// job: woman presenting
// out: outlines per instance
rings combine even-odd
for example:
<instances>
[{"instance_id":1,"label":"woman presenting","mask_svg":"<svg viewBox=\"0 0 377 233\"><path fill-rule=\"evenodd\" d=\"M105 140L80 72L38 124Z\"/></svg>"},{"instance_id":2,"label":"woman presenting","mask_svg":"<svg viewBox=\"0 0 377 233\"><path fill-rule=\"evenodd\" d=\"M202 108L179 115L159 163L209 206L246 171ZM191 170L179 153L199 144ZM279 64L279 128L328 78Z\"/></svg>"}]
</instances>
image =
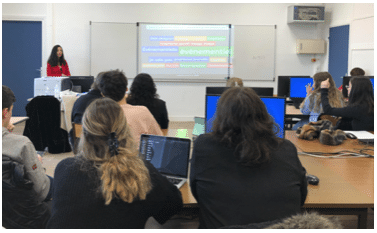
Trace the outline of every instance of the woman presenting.
<instances>
[{"instance_id":1,"label":"woman presenting","mask_svg":"<svg viewBox=\"0 0 377 233\"><path fill-rule=\"evenodd\" d=\"M47 76L71 76L69 69L68 64L65 59L64 56L62 48L60 45L55 45L52 50L47 64Z\"/></svg>"}]
</instances>

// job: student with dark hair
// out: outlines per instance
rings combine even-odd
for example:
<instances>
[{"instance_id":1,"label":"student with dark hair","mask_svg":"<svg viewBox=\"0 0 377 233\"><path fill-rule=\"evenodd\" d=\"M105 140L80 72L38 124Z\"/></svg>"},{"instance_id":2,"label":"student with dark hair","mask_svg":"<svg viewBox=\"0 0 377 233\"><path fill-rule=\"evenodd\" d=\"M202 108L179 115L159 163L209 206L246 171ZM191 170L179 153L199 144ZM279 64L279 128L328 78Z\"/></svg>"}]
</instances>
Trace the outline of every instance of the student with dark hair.
<instances>
[{"instance_id":1,"label":"student with dark hair","mask_svg":"<svg viewBox=\"0 0 377 233\"><path fill-rule=\"evenodd\" d=\"M9 87L3 85L2 88L2 172L2 223L5 228L44 228L50 215L49 207L51 198L53 178L47 176L42 165L42 158L37 154L32 142L26 137L21 135L17 135L9 132L8 127L12 116L13 104L16 100L15 95Z\"/></svg>"},{"instance_id":2,"label":"student with dark hair","mask_svg":"<svg viewBox=\"0 0 377 233\"><path fill-rule=\"evenodd\" d=\"M71 76L69 69L68 64L65 59L62 47L59 45L55 45L52 50L47 64L47 76Z\"/></svg>"},{"instance_id":3,"label":"student with dark hair","mask_svg":"<svg viewBox=\"0 0 377 233\"><path fill-rule=\"evenodd\" d=\"M85 110L90 103L96 99L104 97L101 94L100 90L98 88L99 82L101 78L102 73L99 73L93 83L90 90L87 94L81 96L75 101L72 109L71 118L71 122L79 124L81 124L82 117L85 111ZM69 138L72 149L73 148L75 144L73 134L73 130L71 129L69 133Z\"/></svg>"},{"instance_id":4,"label":"student with dark hair","mask_svg":"<svg viewBox=\"0 0 377 233\"><path fill-rule=\"evenodd\" d=\"M363 76L365 75L365 71L362 69L358 67L353 68L350 72L350 75L353 76Z\"/></svg>"},{"instance_id":5,"label":"student with dark hair","mask_svg":"<svg viewBox=\"0 0 377 233\"><path fill-rule=\"evenodd\" d=\"M161 130L157 122L149 110L144 106L133 106L127 103L125 96L126 91L128 91L127 87L128 83L127 79L123 72L116 70L104 72L103 73L99 82L98 87L102 95L110 98L117 102L122 108L126 116L127 121L130 126L133 137L138 146L141 134L163 135Z\"/></svg>"},{"instance_id":6,"label":"student with dark hair","mask_svg":"<svg viewBox=\"0 0 377 233\"><path fill-rule=\"evenodd\" d=\"M79 144L79 154L72 158L67 158L59 162L54 172L55 176L52 212L47 228L114 228L119 229L144 228L147 219L153 216L161 225L182 208L182 199L180 191L164 177L148 162L140 158L128 124L122 108L115 101L108 98L100 98L90 104L84 114L82 122L83 128L83 134Z\"/></svg>"},{"instance_id":7,"label":"student with dark hair","mask_svg":"<svg viewBox=\"0 0 377 233\"><path fill-rule=\"evenodd\" d=\"M249 224L275 220L290 216L299 212L306 199L307 189L306 172L298 157L296 147L288 140L277 138L274 131L274 124L263 103L253 89L242 87L233 87L224 92L219 100L212 133L200 135L195 142L192 157L190 175L190 182L191 190L200 207L199 228L219 228L224 226Z\"/></svg>"},{"instance_id":8,"label":"student with dark hair","mask_svg":"<svg viewBox=\"0 0 377 233\"><path fill-rule=\"evenodd\" d=\"M359 77L354 77L350 79L348 90L349 99L348 106L343 108L334 108L330 106L328 98L329 87L330 85L328 80L323 81L321 84L321 98L324 114L332 115L337 116L348 118L352 118L352 130L361 130L374 131L374 96L372 84L369 78Z\"/></svg>"},{"instance_id":9,"label":"student with dark hair","mask_svg":"<svg viewBox=\"0 0 377 233\"><path fill-rule=\"evenodd\" d=\"M350 76L363 76L365 75L365 71L362 69L358 67L353 68L350 72ZM343 89L343 85L342 85L338 88L341 92Z\"/></svg>"},{"instance_id":10,"label":"student with dark hair","mask_svg":"<svg viewBox=\"0 0 377 233\"><path fill-rule=\"evenodd\" d=\"M157 92L156 86L152 78L149 74L143 73L139 73L135 78L131 86L129 95L127 98L127 103L131 105L141 105L147 107L154 117L160 126L163 133L166 136L168 132L169 119L165 101L159 99Z\"/></svg>"}]
</instances>

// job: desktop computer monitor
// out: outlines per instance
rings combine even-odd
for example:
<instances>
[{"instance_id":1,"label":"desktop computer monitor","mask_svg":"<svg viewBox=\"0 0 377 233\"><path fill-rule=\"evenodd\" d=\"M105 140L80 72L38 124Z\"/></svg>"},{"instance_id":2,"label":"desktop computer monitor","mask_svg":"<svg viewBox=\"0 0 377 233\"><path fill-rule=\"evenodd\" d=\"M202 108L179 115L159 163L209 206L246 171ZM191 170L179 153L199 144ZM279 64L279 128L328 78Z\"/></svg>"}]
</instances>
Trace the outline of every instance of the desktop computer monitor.
<instances>
[{"instance_id":1,"label":"desktop computer monitor","mask_svg":"<svg viewBox=\"0 0 377 233\"><path fill-rule=\"evenodd\" d=\"M306 96L306 87L309 83L312 87L313 83L313 79L309 77L291 77L290 80L290 98L305 98Z\"/></svg>"},{"instance_id":2,"label":"desktop computer monitor","mask_svg":"<svg viewBox=\"0 0 377 233\"><path fill-rule=\"evenodd\" d=\"M343 79L342 88L343 86L342 93L344 97L344 98L348 98L348 91L347 87L349 86L349 82L352 77L353 76L344 76ZM373 89L374 91L374 76L359 76L362 77L368 78L370 79L372 83Z\"/></svg>"},{"instance_id":3,"label":"desktop computer monitor","mask_svg":"<svg viewBox=\"0 0 377 233\"><path fill-rule=\"evenodd\" d=\"M94 81L94 76L70 76L69 79L71 83L71 85L70 89L73 91L79 92L81 93L88 92L90 89Z\"/></svg>"},{"instance_id":4,"label":"desktop computer monitor","mask_svg":"<svg viewBox=\"0 0 377 233\"><path fill-rule=\"evenodd\" d=\"M289 95L296 109L298 109L300 105L305 98L306 96L306 87L309 83L312 87L313 83L313 79L309 77L291 77L290 80L290 87Z\"/></svg>"},{"instance_id":5,"label":"desktop computer monitor","mask_svg":"<svg viewBox=\"0 0 377 233\"><path fill-rule=\"evenodd\" d=\"M268 112L276 124L275 132L277 137L284 138L285 133L284 129L285 117L285 98L281 97L261 97L261 99L264 103ZM220 95L206 95L205 110L205 132L207 133L212 132L212 128L213 122L216 116L217 104L220 98Z\"/></svg>"},{"instance_id":6,"label":"desktop computer monitor","mask_svg":"<svg viewBox=\"0 0 377 233\"><path fill-rule=\"evenodd\" d=\"M247 88L252 88L256 93L259 96L273 96L273 88L271 87L249 87ZM232 87L206 87L206 94L210 95L211 94L220 95L228 89Z\"/></svg>"},{"instance_id":7,"label":"desktop computer monitor","mask_svg":"<svg viewBox=\"0 0 377 233\"><path fill-rule=\"evenodd\" d=\"M295 77L310 78L310 76L278 76L278 83L277 92L277 96L282 97L289 97L290 88L289 87L290 83L290 79L291 77Z\"/></svg>"}]
</instances>

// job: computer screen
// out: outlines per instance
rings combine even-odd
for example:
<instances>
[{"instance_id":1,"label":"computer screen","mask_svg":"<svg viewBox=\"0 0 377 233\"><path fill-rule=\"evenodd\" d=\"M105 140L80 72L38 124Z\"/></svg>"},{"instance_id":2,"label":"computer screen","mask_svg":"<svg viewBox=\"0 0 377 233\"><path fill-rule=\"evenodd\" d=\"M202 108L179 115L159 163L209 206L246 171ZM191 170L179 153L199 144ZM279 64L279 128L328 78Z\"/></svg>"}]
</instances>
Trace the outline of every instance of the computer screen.
<instances>
[{"instance_id":1,"label":"computer screen","mask_svg":"<svg viewBox=\"0 0 377 233\"><path fill-rule=\"evenodd\" d=\"M290 87L289 89L290 82L290 78L293 77L299 77L310 78L310 76L278 76L278 83L277 92L277 96L282 97L289 97L289 93Z\"/></svg>"},{"instance_id":2,"label":"computer screen","mask_svg":"<svg viewBox=\"0 0 377 233\"><path fill-rule=\"evenodd\" d=\"M81 90L76 92L81 92L81 93L89 91L94 81L94 76L70 76L69 78L71 82L71 90L73 90L74 91L76 87L74 86L80 86L81 88Z\"/></svg>"},{"instance_id":3,"label":"computer screen","mask_svg":"<svg viewBox=\"0 0 377 233\"><path fill-rule=\"evenodd\" d=\"M249 87L247 88L252 88L256 93L259 96L273 96L273 88L271 87ZM220 95L228 89L232 87L206 87L206 94L211 94Z\"/></svg>"},{"instance_id":4,"label":"computer screen","mask_svg":"<svg viewBox=\"0 0 377 233\"><path fill-rule=\"evenodd\" d=\"M291 77L290 80L290 98L305 98L306 96L306 87L309 83L312 87L313 83L313 79L309 77Z\"/></svg>"},{"instance_id":5,"label":"computer screen","mask_svg":"<svg viewBox=\"0 0 377 233\"><path fill-rule=\"evenodd\" d=\"M140 140L139 156L148 161L161 173L171 175L187 178L188 172L188 167L191 144L191 140L189 139L151 135L146 135L142 134Z\"/></svg>"},{"instance_id":6,"label":"computer screen","mask_svg":"<svg viewBox=\"0 0 377 233\"><path fill-rule=\"evenodd\" d=\"M276 124L278 128L275 129L276 135L277 137L284 138L284 134L285 134L284 130L285 106L285 98L279 97L261 97L261 99L264 103L268 112ZM220 95L206 95L206 107L205 111L206 133L212 132L212 128L213 122L216 117L217 104L220 98Z\"/></svg>"},{"instance_id":7,"label":"computer screen","mask_svg":"<svg viewBox=\"0 0 377 233\"><path fill-rule=\"evenodd\" d=\"M343 86L342 93L345 98L348 98L348 91L347 87L349 86L349 82L352 77L353 76L344 76L343 79L342 88ZM372 83L373 89L374 91L374 76L361 76L367 78L369 78L370 79Z\"/></svg>"}]
</instances>

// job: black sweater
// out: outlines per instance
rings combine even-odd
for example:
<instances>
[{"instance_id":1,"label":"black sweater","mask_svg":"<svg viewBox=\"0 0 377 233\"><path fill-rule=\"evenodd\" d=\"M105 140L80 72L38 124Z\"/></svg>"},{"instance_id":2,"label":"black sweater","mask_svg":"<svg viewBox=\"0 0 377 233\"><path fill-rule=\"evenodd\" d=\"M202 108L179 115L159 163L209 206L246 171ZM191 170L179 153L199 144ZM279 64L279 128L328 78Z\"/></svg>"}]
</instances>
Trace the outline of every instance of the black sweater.
<instances>
[{"instance_id":1,"label":"black sweater","mask_svg":"<svg viewBox=\"0 0 377 233\"><path fill-rule=\"evenodd\" d=\"M178 212L182 206L182 199L180 191L156 170L149 162L145 162L146 166L149 170L152 182L152 189L147 195L146 200L136 200L131 203L127 203L118 198L114 198L109 205L105 205L105 201L101 195L95 191L98 186L99 178L93 180L93 176L90 177L87 172L80 170L80 165L75 158L68 158L61 161L57 166L55 171L51 217L46 228L88 228L92 229L101 228L115 228L119 229L144 228L147 219L152 216L161 224L165 223L170 217Z\"/></svg>"},{"instance_id":2,"label":"black sweater","mask_svg":"<svg viewBox=\"0 0 377 233\"><path fill-rule=\"evenodd\" d=\"M374 114L367 114L368 110L368 106L369 105L365 104L354 106L349 106L342 108L332 108L329 103L328 96L328 89L326 88L322 88L321 91L321 98L322 106L324 114L329 115L338 116L346 118L352 118L352 130L359 130L374 131Z\"/></svg>"},{"instance_id":3,"label":"black sweater","mask_svg":"<svg viewBox=\"0 0 377 233\"><path fill-rule=\"evenodd\" d=\"M190 184L192 193L198 202L200 209L200 223L199 228L217 228L234 225L244 225L252 223L259 223L287 217L300 212L300 207L304 204L307 194L306 171L300 163L295 146L289 140L284 140L279 146L277 150L272 152L271 157L271 162L266 166L257 168L247 167L240 164L233 155L235 148L228 147L209 134L205 134L198 137L195 142L192 157L190 175Z\"/></svg>"}]
</instances>

